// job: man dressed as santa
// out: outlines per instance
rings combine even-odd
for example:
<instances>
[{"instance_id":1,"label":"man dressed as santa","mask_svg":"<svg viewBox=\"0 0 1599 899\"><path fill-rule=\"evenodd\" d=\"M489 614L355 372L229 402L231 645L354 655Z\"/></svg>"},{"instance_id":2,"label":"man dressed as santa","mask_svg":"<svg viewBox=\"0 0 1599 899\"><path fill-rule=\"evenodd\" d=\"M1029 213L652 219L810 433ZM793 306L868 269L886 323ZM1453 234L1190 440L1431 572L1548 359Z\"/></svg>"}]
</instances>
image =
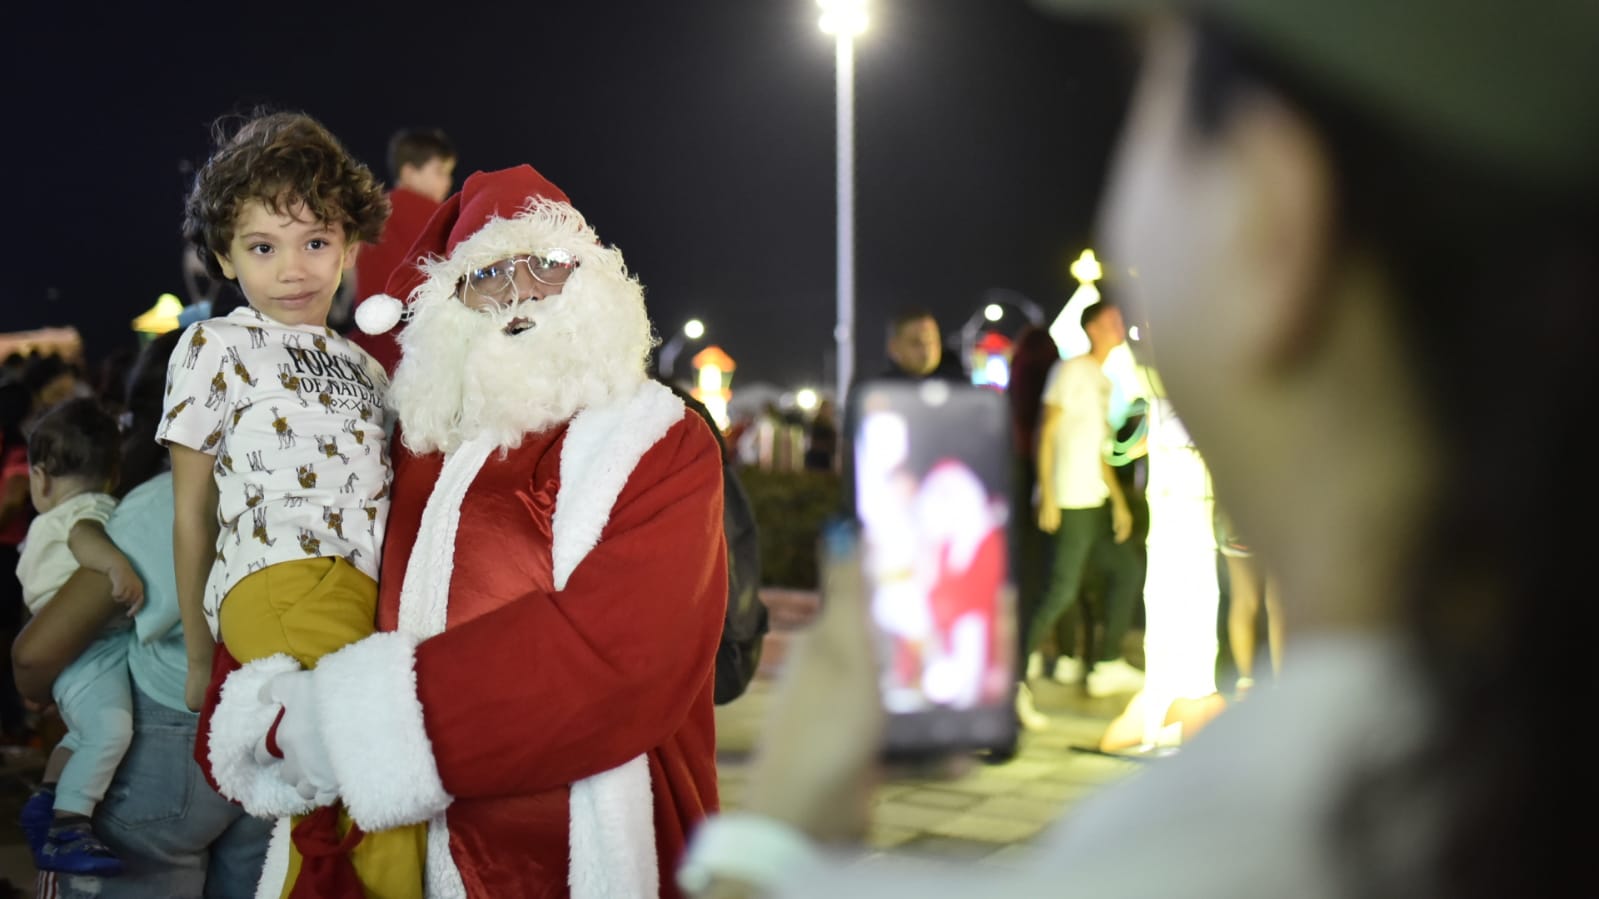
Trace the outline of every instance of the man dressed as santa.
<instances>
[{"instance_id":1,"label":"man dressed as santa","mask_svg":"<svg viewBox=\"0 0 1599 899\"><path fill-rule=\"evenodd\" d=\"M300 815L337 798L363 831L428 821L427 897L646 897L678 894L670 874L695 823L717 807L712 672L727 598L718 443L700 418L645 373L652 337L639 284L556 187L528 165L470 176L432 218L386 292L405 299L400 361L390 395L399 419L391 511L381 570L378 632L301 671L285 657L260 660L231 673L211 714L201 761L223 792L258 815ZM400 319L400 301L373 297L359 309L362 329L381 333ZM260 893L277 897L287 866L287 826L279 824Z\"/></svg>"}]
</instances>

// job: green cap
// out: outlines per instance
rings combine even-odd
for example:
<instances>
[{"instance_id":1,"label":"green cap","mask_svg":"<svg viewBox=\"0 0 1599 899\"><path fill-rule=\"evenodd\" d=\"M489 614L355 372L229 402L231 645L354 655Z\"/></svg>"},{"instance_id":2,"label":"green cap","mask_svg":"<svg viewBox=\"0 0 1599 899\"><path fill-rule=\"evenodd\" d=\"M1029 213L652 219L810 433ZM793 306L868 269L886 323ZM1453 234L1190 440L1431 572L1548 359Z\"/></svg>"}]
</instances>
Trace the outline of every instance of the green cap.
<instances>
[{"instance_id":1,"label":"green cap","mask_svg":"<svg viewBox=\"0 0 1599 899\"><path fill-rule=\"evenodd\" d=\"M1318 81L1324 89L1408 135L1539 184L1586 191L1599 187L1599 0L1031 0L1040 9L1063 15L1120 15L1169 11L1201 13Z\"/></svg>"}]
</instances>

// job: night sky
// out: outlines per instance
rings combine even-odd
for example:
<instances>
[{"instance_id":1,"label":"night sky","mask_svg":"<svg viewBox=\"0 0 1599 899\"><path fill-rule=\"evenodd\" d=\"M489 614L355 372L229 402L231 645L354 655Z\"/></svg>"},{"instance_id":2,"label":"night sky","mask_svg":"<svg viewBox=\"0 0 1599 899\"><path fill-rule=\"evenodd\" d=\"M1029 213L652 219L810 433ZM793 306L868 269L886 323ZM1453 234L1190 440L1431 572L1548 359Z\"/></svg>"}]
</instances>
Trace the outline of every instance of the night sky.
<instances>
[{"instance_id":1,"label":"night sky","mask_svg":"<svg viewBox=\"0 0 1599 899\"><path fill-rule=\"evenodd\" d=\"M308 21L289 29L283 5L217 4L203 15L141 21L156 37L134 38L121 23L39 4L11 14L0 43L7 104L4 173L17 198L4 218L13 271L0 288L0 331L69 324L83 332L90 360L134 340L127 323L165 291L181 293L179 220L190 170L206 156L212 119L262 103L314 114L386 181L384 153L390 131L409 124L442 127L461 152L456 185L468 172L530 162L565 191L644 283L652 321L666 335L695 315L739 365L733 386L762 379L793 387L832 379L835 305L834 58L831 38L819 32L814 0L690 0L590 3L496 4L483 16L447 3L416 19L389 6L365 19L314 4L292 7ZM1092 218L1130 82L1130 57L1119 31L1051 19L1020 0L872 0L872 29L856 44L857 373L882 367L884 324L895 307L925 304L952 336L993 287L1019 291L1053 315L1074 287L1066 266L1092 239Z\"/></svg>"}]
</instances>

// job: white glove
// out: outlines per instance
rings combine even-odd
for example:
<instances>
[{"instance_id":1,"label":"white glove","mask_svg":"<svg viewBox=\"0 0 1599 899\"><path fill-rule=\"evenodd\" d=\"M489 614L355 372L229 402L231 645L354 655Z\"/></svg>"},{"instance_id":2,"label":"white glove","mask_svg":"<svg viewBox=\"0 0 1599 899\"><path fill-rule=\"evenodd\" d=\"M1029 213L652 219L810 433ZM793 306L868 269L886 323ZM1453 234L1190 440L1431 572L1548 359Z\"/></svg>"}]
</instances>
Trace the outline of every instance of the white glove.
<instances>
[{"instance_id":1,"label":"white glove","mask_svg":"<svg viewBox=\"0 0 1599 899\"><path fill-rule=\"evenodd\" d=\"M256 761L264 767L279 765L278 775L282 781L295 789L302 798L314 801L318 806L327 805L337 800L339 793L338 783L320 728L310 671L297 671L275 676L261 689L261 701L268 705L281 705L284 710L276 731L276 742L283 755L281 760L269 752L264 738L256 747Z\"/></svg>"}]
</instances>

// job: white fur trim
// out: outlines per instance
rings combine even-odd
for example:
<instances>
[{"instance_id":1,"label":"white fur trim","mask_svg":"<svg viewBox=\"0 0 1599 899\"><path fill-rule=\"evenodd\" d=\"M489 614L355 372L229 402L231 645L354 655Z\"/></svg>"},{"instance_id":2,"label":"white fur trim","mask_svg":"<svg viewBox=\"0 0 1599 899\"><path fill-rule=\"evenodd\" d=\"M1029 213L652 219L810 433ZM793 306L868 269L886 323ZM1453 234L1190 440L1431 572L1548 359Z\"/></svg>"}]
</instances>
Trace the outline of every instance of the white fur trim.
<instances>
[{"instance_id":1,"label":"white fur trim","mask_svg":"<svg viewBox=\"0 0 1599 899\"><path fill-rule=\"evenodd\" d=\"M442 813L429 821L427 834L425 872L425 896L429 899L466 899L466 890L459 870L455 863L450 847L450 837L446 813Z\"/></svg>"},{"instance_id":2,"label":"white fur trim","mask_svg":"<svg viewBox=\"0 0 1599 899\"><path fill-rule=\"evenodd\" d=\"M291 837L289 818L279 818L275 823L270 837L256 893L256 899L279 899L288 873Z\"/></svg>"},{"instance_id":3,"label":"white fur trim","mask_svg":"<svg viewBox=\"0 0 1599 899\"><path fill-rule=\"evenodd\" d=\"M459 515L467 491L494 447L489 439L477 439L466 443L446 455L441 471L427 502L402 583L397 630L421 640L441 633L446 625Z\"/></svg>"},{"instance_id":4,"label":"white fur trim","mask_svg":"<svg viewBox=\"0 0 1599 899\"><path fill-rule=\"evenodd\" d=\"M560 464L561 481L552 522L552 564L555 589L563 590L571 573L597 543L616 500L641 457L682 418L685 404L667 387L655 381L645 381L629 399L610 406L585 409L572 420L567 433Z\"/></svg>"},{"instance_id":5,"label":"white fur trim","mask_svg":"<svg viewBox=\"0 0 1599 899\"><path fill-rule=\"evenodd\" d=\"M625 402L582 410L571 422L562 451L561 485L552 522L554 579L557 590L597 542L616 499L642 455L682 418L684 405L667 387L648 380ZM652 793L647 758L641 755L621 766L572 784L569 803L569 885L574 899L617 899L658 895L658 867L654 837ZM440 633L446 625L460 509L466 494L494 447L491 440L472 440L448 454L425 508L401 590L398 633L415 642ZM405 760L425 772L426 792L438 787L431 801L441 803L428 828L427 895L432 899L463 899L466 890L450 849L444 806L448 805L416 702L415 734L406 751L420 750L425 757ZM406 777L394 778L388 763L370 764L369 746L390 750L394 742L374 734L373 726L364 723L327 742L343 745L346 762L336 752L334 762L351 816L366 827L341 764L365 765L361 773L382 770L392 785L385 793L409 793ZM331 660L371 641L375 636L320 661L316 674L327 672ZM415 697L414 670L406 657L404 692ZM372 679L352 663L349 681ZM333 700L322 699L323 714L335 717Z\"/></svg>"},{"instance_id":6,"label":"white fur trim","mask_svg":"<svg viewBox=\"0 0 1599 899\"><path fill-rule=\"evenodd\" d=\"M370 832L425 821L441 813L453 799L444 789L425 728L422 707L417 695L414 669L415 637L392 631L365 638L321 659L312 674L319 722L341 796L352 819Z\"/></svg>"},{"instance_id":7,"label":"white fur trim","mask_svg":"<svg viewBox=\"0 0 1599 899\"><path fill-rule=\"evenodd\" d=\"M354 315L355 321L360 330L371 335L383 334L395 327L401 319L404 311L404 304L400 299L384 294L377 294L369 297L356 306Z\"/></svg>"},{"instance_id":8,"label":"white fur trim","mask_svg":"<svg viewBox=\"0 0 1599 899\"><path fill-rule=\"evenodd\" d=\"M651 781L647 758L641 755L618 767L572 784L570 791L570 857L568 882L573 899L624 897L650 897L659 895L659 870L655 851Z\"/></svg>"},{"instance_id":9,"label":"white fur trim","mask_svg":"<svg viewBox=\"0 0 1599 899\"><path fill-rule=\"evenodd\" d=\"M213 775L223 795L237 802L252 815L259 817L278 817L309 812L316 807L313 801L302 798L294 789L279 778L273 767L265 767L257 763L255 753L277 716L278 705L261 700L262 688L277 675L301 670L301 666L290 656L280 653L248 663L227 677L211 721L208 755Z\"/></svg>"}]
</instances>

